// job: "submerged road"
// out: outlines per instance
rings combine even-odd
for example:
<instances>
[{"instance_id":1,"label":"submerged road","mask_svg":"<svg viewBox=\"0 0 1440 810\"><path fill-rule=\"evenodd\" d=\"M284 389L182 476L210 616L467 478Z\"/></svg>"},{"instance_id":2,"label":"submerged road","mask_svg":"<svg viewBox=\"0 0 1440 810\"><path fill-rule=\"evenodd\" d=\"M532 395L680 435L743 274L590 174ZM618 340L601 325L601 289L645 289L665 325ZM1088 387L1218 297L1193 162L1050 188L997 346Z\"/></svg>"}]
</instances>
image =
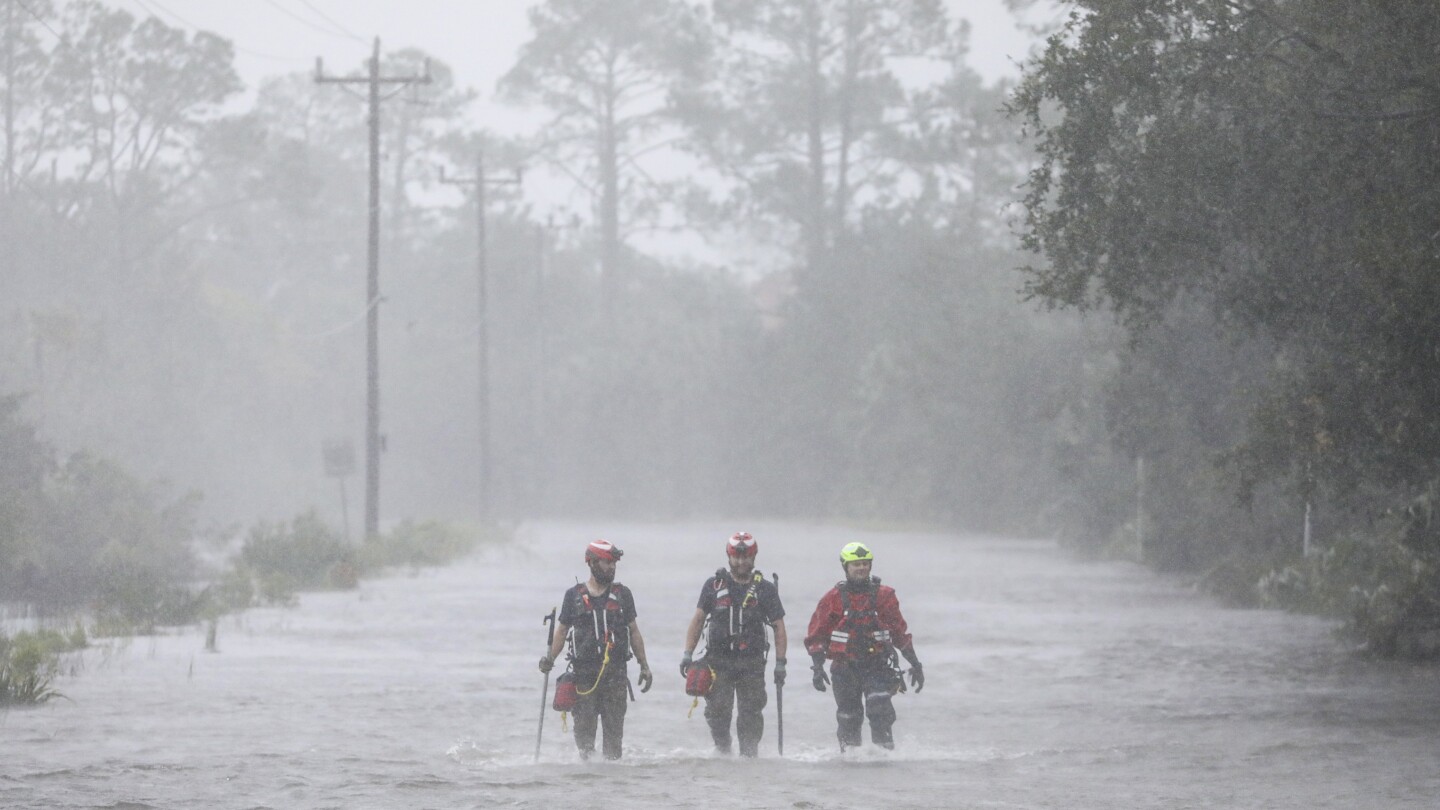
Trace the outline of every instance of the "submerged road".
<instances>
[{"instance_id":1,"label":"submerged road","mask_svg":"<svg viewBox=\"0 0 1440 810\"><path fill-rule=\"evenodd\" d=\"M1433 808L1440 793L1440 668L1357 661L1336 641L1328 622L1276 612L1225 609L1177 584L1126 564L1073 562L1048 542L771 524L599 525L540 524L523 528L514 546L489 549L458 565L362 582L356 591L304 595L296 609L256 609L221 622L217 653L204 653L204 631L97 644L56 687L71 699L0 713L0 808L544 808L568 806L802 808ZM702 581L724 562L723 539L743 527L760 541L759 569L779 572L792 643L792 680L785 692L785 758L776 756L773 692L759 761L714 757L700 709L692 715L677 668L685 630ZM631 705L622 763L580 763L556 713L547 712L540 764L533 761L543 679L534 668L545 642L541 618L584 571L582 548L601 535L626 549L618 578L634 590L657 685ZM896 751L837 751L832 697L810 689L800 639L818 596L839 578L838 548L857 538L873 545L877 575L897 589L928 676L924 693L897 696Z\"/></svg>"}]
</instances>

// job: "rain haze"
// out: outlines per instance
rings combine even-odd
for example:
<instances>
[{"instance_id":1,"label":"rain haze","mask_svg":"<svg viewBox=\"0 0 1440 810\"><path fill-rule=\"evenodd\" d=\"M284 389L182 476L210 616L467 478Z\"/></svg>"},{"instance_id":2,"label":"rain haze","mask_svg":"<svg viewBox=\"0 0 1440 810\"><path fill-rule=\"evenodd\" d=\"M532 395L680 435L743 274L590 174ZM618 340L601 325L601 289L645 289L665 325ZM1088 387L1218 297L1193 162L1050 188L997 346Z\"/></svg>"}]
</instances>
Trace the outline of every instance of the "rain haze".
<instances>
[{"instance_id":1,"label":"rain haze","mask_svg":"<svg viewBox=\"0 0 1440 810\"><path fill-rule=\"evenodd\" d=\"M1425 303L1440 295L1433 230L1440 194L1432 14L1321 1L1060 3L1037 0L544 0L470 4L317 0L0 0L0 808L550 807L569 801L694 808L731 800L762 808L1420 808L1440 794L1440 422L1440 333Z\"/></svg>"}]
</instances>

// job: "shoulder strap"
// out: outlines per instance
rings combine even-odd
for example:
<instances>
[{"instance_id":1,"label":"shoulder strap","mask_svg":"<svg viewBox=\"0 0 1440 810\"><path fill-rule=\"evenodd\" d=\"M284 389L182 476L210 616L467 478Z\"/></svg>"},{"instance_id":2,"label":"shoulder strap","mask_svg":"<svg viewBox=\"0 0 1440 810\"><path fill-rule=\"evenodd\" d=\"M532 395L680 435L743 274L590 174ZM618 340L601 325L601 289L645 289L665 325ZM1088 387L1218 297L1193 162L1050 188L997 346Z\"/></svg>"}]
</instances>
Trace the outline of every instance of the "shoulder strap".
<instances>
[{"instance_id":1,"label":"shoulder strap","mask_svg":"<svg viewBox=\"0 0 1440 810\"><path fill-rule=\"evenodd\" d=\"M745 607L755 595L757 589L764 581L759 572L755 572L750 581L744 595L740 600L738 606L743 610Z\"/></svg>"}]
</instances>

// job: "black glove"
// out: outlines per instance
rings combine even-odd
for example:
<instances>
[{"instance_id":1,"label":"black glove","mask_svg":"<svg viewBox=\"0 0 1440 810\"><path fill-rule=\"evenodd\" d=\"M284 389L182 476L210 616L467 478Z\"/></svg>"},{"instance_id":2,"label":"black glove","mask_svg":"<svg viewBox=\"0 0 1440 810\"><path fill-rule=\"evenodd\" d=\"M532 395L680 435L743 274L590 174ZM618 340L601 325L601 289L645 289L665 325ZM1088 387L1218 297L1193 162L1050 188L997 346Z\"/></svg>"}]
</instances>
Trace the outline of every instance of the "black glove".
<instances>
[{"instance_id":1,"label":"black glove","mask_svg":"<svg viewBox=\"0 0 1440 810\"><path fill-rule=\"evenodd\" d=\"M786 660L777 658L775 662L774 671L774 682L777 687L783 687L786 679Z\"/></svg>"},{"instance_id":2,"label":"black glove","mask_svg":"<svg viewBox=\"0 0 1440 810\"><path fill-rule=\"evenodd\" d=\"M554 661L548 654L541 657L539 661L539 671L542 673L548 673L553 669Z\"/></svg>"},{"instance_id":3,"label":"black glove","mask_svg":"<svg viewBox=\"0 0 1440 810\"><path fill-rule=\"evenodd\" d=\"M829 678L824 669L825 654L821 652L811 653L812 663L812 684L816 690L822 692L826 691L826 684L830 683Z\"/></svg>"},{"instance_id":4,"label":"black glove","mask_svg":"<svg viewBox=\"0 0 1440 810\"><path fill-rule=\"evenodd\" d=\"M924 676L923 667L912 647L901 651L906 660L911 665L910 674L911 685L917 694L922 691L924 683Z\"/></svg>"},{"instance_id":5,"label":"black glove","mask_svg":"<svg viewBox=\"0 0 1440 810\"><path fill-rule=\"evenodd\" d=\"M641 687L640 691L643 693L648 692L653 683L653 677L648 665L642 665L640 673L637 682Z\"/></svg>"},{"instance_id":6,"label":"black glove","mask_svg":"<svg viewBox=\"0 0 1440 810\"><path fill-rule=\"evenodd\" d=\"M692 663L692 653L688 652L684 652L680 665L680 672L683 678L688 676L688 671Z\"/></svg>"}]
</instances>

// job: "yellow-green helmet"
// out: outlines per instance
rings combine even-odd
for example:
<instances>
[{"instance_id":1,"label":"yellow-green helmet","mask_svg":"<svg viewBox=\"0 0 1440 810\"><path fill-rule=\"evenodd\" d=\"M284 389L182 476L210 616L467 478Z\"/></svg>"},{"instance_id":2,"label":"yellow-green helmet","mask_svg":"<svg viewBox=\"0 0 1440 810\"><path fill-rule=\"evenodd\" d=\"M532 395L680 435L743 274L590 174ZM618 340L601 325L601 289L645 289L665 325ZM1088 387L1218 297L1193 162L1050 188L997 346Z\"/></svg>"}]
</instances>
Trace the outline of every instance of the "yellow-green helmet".
<instances>
[{"instance_id":1,"label":"yellow-green helmet","mask_svg":"<svg viewBox=\"0 0 1440 810\"><path fill-rule=\"evenodd\" d=\"M840 560L843 564L858 561L873 561L873 554L867 546L858 542L853 542L845 545L840 552Z\"/></svg>"}]
</instances>

